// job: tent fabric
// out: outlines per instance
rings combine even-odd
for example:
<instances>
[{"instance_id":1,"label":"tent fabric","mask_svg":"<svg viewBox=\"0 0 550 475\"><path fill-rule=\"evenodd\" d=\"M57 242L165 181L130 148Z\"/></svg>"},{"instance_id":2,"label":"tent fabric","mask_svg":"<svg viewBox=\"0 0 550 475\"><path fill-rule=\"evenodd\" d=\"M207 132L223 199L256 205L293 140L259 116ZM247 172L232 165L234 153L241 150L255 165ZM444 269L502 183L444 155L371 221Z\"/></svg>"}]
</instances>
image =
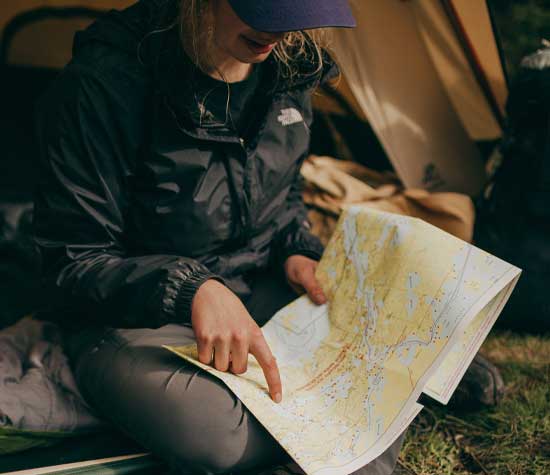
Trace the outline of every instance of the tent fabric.
<instances>
[{"instance_id":1,"label":"tent fabric","mask_svg":"<svg viewBox=\"0 0 550 475\"><path fill-rule=\"evenodd\" d=\"M111 427L103 431L84 435L72 434L68 437L64 435L55 438L55 432L39 433L28 431L16 431L22 442L26 440L33 443L34 447L28 449L21 452L2 455L0 459L0 473L22 472L31 474L43 472L47 473L56 470L61 470L60 465L75 464L83 464L106 459L114 460L122 457L143 454L146 450L141 446L124 434ZM40 440L48 445L35 446ZM12 431L12 437L16 437L15 432Z\"/></svg>"},{"instance_id":2,"label":"tent fabric","mask_svg":"<svg viewBox=\"0 0 550 475\"><path fill-rule=\"evenodd\" d=\"M502 114L505 114L507 100L509 92L504 69L497 44L495 40L495 32L492 25L491 14L486 0L474 2L470 0L451 0L471 42L475 47L475 52L486 74L494 95Z\"/></svg>"},{"instance_id":3,"label":"tent fabric","mask_svg":"<svg viewBox=\"0 0 550 475\"><path fill-rule=\"evenodd\" d=\"M61 8L70 6L71 7L79 6L105 10L113 8L119 9L136 2L133 0L9 0L0 2L0 33L4 29L7 23L17 15L30 10L38 8L47 7Z\"/></svg>"},{"instance_id":4,"label":"tent fabric","mask_svg":"<svg viewBox=\"0 0 550 475\"><path fill-rule=\"evenodd\" d=\"M28 25L15 35L10 45L6 60L9 65L29 66L41 68L61 69L71 58L72 42L75 31L85 28L93 19L85 17L75 17L70 20L51 18L40 20Z\"/></svg>"},{"instance_id":5,"label":"tent fabric","mask_svg":"<svg viewBox=\"0 0 550 475\"><path fill-rule=\"evenodd\" d=\"M491 140L502 136L502 130L474 74L471 66L442 6L442 1L425 1L415 2L414 11L422 36L440 79L458 116L463 124L470 138L476 140ZM503 115L507 92L505 80L486 2L467 0L467 7L465 1L455 1L450 2L471 44L476 46L473 53L483 66L483 70L491 87L491 94L498 100L499 113Z\"/></svg>"},{"instance_id":6,"label":"tent fabric","mask_svg":"<svg viewBox=\"0 0 550 475\"><path fill-rule=\"evenodd\" d=\"M67 464L56 466L25 470L5 473L4 475L72 475L78 474L95 475L128 475L133 474L148 475L168 473L168 469L164 467L154 458L150 455L146 454L140 454L95 460L84 462Z\"/></svg>"},{"instance_id":7,"label":"tent fabric","mask_svg":"<svg viewBox=\"0 0 550 475\"><path fill-rule=\"evenodd\" d=\"M48 431L32 431L0 426L0 454L3 456L7 454L11 454L37 447L47 447L58 443L70 435L64 432Z\"/></svg>"},{"instance_id":8,"label":"tent fabric","mask_svg":"<svg viewBox=\"0 0 550 475\"><path fill-rule=\"evenodd\" d=\"M353 5L358 27L352 30L336 30L334 36L334 49L353 94L372 126L400 178L407 187L424 188L434 191L450 191L464 193L473 196L480 192L485 182L484 165L478 149L470 137L456 112L431 58L417 18L417 2L363 0ZM423 0L435 4L437 0Z\"/></svg>"},{"instance_id":9,"label":"tent fabric","mask_svg":"<svg viewBox=\"0 0 550 475\"><path fill-rule=\"evenodd\" d=\"M45 18L29 25L16 35L8 57L9 64L60 69L71 59L72 41L74 32L87 26L94 19L84 16L66 19ZM81 7L99 12L111 9L121 9L132 4L137 0L11 0L0 2L0 32L2 36L7 25L17 16L37 9L48 8L59 9Z\"/></svg>"}]
</instances>

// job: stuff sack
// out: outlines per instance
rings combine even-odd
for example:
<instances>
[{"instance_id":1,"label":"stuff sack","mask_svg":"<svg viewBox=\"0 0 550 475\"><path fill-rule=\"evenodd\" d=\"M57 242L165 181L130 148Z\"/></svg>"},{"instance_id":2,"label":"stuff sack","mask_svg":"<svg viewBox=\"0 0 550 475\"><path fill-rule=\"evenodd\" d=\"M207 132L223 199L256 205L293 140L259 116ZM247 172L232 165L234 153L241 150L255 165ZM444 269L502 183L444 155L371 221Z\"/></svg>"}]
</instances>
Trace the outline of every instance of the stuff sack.
<instances>
[{"instance_id":1,"label":"stuff sack","mask_svg":"<svg viewBox=\"0 0 550 475\"><path fill-rule=\"evenodd\" d=\"M507 106L509 125L500 147L501 163L479 205L475 239L479 246L523 269L523 274L514 293L497 324L516 330L530 332L541 332L550 331L550 43L545 42L544 47L522 60L520 73L511 88Z\"/></svg>"}]
</instances>

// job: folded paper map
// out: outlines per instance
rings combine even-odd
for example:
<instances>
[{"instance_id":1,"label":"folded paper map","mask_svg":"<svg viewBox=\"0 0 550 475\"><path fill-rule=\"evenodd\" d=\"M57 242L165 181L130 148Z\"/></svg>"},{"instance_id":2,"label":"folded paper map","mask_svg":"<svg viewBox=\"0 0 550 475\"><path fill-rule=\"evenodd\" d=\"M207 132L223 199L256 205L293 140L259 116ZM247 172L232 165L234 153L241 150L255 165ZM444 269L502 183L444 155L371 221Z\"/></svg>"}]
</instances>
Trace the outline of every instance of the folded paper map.
<instances>
[{"instance_id":1,"label":"folded paper map","mask_svg":"<svg viewBox=\"0 0 550 475\"><path fill-rule=\"evenodd\" d=\"M443 403L447 402L510 295L521 270L421 220L353 205L345 209L318 265L316 275L328 299L328 304L317 306L304 295L277 312L262 329L266 340L278 362L283 388L283 400L279 405L271 400L263 372L254 357L249 354L248 371L240 375L219 371L198 361L196 345L165 347L223 380L304 471L308 475L347 475L367 464L383 452L406 428L422 408L416 401L423 392Z\"/></svg>"}]
</instances>

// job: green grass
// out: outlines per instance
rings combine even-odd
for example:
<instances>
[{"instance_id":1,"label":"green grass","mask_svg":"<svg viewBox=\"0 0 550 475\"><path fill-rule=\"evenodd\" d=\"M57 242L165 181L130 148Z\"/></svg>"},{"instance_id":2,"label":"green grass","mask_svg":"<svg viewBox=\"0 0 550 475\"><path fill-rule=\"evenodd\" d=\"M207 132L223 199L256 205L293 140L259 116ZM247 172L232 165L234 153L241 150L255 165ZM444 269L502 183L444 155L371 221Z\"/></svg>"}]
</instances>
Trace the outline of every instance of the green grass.
<instances>
[{"instance_id":1,"label":"green grass","mask_svg":"<svg viewBox=\"0 0 550 475\"><path fill-rule=\"evenodd\" d=\"M521 336L510 333L495 333L489 336L482 349L482 353L490 358L501 369L507 390L505 397L498 407L468 413L434 404L424 409L410 428L399 461L399 473L403 475L467 475L476 474L507 475L550 475L550 337Z\"/></svg>"}]
</instances>

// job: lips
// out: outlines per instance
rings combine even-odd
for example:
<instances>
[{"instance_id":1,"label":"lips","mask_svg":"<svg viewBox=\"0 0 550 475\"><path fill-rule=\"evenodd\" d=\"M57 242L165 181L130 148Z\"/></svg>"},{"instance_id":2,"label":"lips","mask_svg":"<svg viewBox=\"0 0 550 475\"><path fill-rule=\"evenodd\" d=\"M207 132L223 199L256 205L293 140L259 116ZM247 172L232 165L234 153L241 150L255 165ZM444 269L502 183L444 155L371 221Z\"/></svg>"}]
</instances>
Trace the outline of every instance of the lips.
<instances>
[{"instance_id":1,"label":"lips","mask_svg":"<svg viewBox=\"0 0 550 475\"><path fill-rule=\"evenodd\" d=\"M258 42L245 36L243 36L243 38L247 44L248 47L256 54L264 54L270 52L276 44L277 43L271 43L267 44Z\"/></svg>"}]
</instances>

